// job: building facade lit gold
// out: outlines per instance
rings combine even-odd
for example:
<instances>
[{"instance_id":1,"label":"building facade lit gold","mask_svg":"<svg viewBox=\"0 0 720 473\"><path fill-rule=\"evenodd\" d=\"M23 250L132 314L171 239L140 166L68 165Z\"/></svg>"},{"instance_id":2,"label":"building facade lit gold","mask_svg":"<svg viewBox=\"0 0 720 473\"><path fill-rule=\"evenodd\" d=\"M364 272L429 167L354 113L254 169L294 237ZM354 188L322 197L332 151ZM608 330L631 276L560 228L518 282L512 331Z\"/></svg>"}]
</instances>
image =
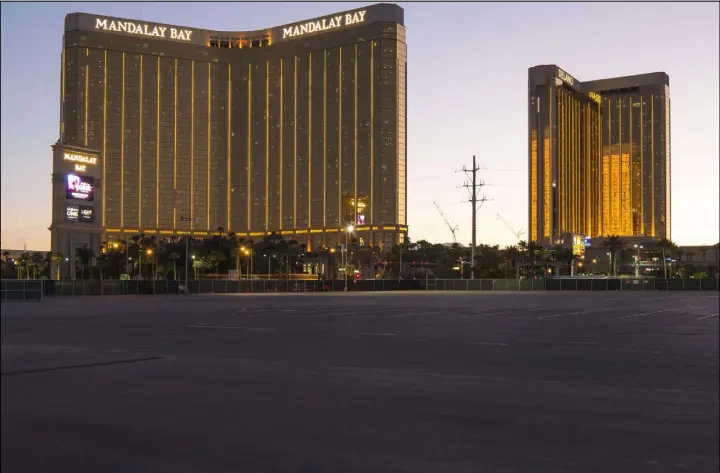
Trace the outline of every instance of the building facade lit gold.
<instances>
[{"instance_id":1,"label":"building facade lit gold","mask_svg":"<svg viewBox=\"0 0 720 473\"><path fill-rule=\"evenodd\" d=\"M533 67L529 71L529 223L532 239L548 244L555 243L563 234L576 234L594 237L611 235L632 236L670 237L670 153L669 149L670 123L669 79L663 72L585 82L581 82L555 65ZM655 132L659 126L663 133Z\"/></svg>"},{"instance_id":2,"label":"building facade lit gold","mask_svg":"<svg viewBox=\"0 0 720 473\"><path fill-rule=\"evenodd\" d=\"M81 13L67 15L62 53L60 143L97 150L102 162L102 179L98 181L99 215L107 236L126 238L137 232L157 235L227 233L250 237L278 232L314 247L334 245L345 240L341 230L349 224L363 228L357 236L372 245L390 245L401 241L406 233L406 50L402 8L391 4L379 4L330 16L342 16L347 25L323 32L298 29L300 36L283 37L286 26L251 32L218 32L194 29L188 41L137 35L132 28L116 31L96 27L126 21ZM346 197L354 201L352 216L344 211Z\"/></svg>"}]
</instances>

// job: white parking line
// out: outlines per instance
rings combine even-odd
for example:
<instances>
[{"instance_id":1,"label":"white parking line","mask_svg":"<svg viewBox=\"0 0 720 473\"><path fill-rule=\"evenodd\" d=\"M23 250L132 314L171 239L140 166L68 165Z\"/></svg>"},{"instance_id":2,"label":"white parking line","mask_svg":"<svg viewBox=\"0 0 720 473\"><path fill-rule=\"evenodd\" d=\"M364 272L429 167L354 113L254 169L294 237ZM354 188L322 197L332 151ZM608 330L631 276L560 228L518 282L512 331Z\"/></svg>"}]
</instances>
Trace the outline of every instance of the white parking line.
<instances>
[{"instance_id":1,"label":"white parking line","mask_svg":"<svg viewBox=\"0 0 720 473\"><path fill-rule=\"evenodd\" d=\"M618 317L615 319L624 319L638 317L638 316L654 314L667 312L670 311L677 310L675 309L662 309L664 310L653 311L641 313Z\"/></svg>"},{"instance_id":2,"label":"white parking line","mask_svg":"<svg viewBox=\"0 0 720 473\"><path fill-rule=\"evenodd\" d=\"M275 332L275 329L259 327L250 327L228 326L204 325L187 325L184 327L189 328L214 329L221 329L244 330L248 331L271 332Z\"/></svg>"},{"instance_id":3,"label":"white parking line","mask_svg":"<svg viewBox=\"0 0 720 473\"><path fill-rule=\"evenodd\" d=\"M716 314L712 314L698 318L697 320L700 320L712 317L716 317L720 314L717 313Z\"/></svg>"},{"instance_id":4,"label":"white parking line","mask_svg":"<svg viewBox=\"0 0 720 473\"><path fill-rule=\"evenodd\" d=\"M524 313L539 312L543 311L554 310L546 307L542 308L537 308L522 310L514 310L497 312L489 313L479 313L475 314L476 317L483 316L495 315L514 314ZM568 309L581 307L583 306L570 306L559 309Z\"/></svg>"},{"instance_id":5,"label":"white parking line","mask_svg":"<svg viewBox=\"0 0 720 473\"><path fill-rule=\"evenodd\" d=\"M587 314L601 312L618 310L614 307L612 308L601 309L595 310L590 310L578 311L570 313L561 313L542 316L536 317L539 319L556 318L568 315Z\"/></svg>"}]
</instances>

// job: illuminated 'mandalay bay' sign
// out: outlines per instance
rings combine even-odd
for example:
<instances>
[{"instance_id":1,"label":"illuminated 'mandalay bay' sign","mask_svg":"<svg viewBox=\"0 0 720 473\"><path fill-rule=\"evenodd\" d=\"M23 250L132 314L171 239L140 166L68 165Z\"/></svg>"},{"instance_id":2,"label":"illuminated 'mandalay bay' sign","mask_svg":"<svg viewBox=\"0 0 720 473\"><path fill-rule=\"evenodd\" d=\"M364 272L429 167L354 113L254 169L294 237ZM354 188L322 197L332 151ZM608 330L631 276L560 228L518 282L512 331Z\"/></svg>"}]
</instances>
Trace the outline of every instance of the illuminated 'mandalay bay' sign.
<instances>
[{"instance_id":1,"label":"illuminated 'mandalay bay' sign","mask_svg":"<svg viewBox=\"0 0 720 473\"><path fill-rule=\"evenodd\" d=\"M558 78L560 79L569 85L573 86L574 82L574 78L568 74L563 70L558 68L557 73Z\"/></svg>"},{"instance_id":2,"label":"illuminated 'mandalay bay' sign","mask_svg":"<svg viewBox=\"0 0 720 473\"><path fill-rule=\"evenodd\" d=\"M99 29L107 31L123 32L131 34L155 37L185 41L191 41L192 30L161 26L129 21L120 21L96 18L95 29Z\"/></svg>"},{"instance_id":3,"label":"illuminated 'mandalay bay' sign","mask_svg":"<svg viewBox=\"0 0 720 473\"><path fill-rule=\"evenodd\" d=\"M90 156L76 153L69 152L65 152L63 158L65 161L69 161L79 163L90 164L94 165L97 164L97 157Z\"/></svg>"},{"instance_id":4,"label":"illuminated 'mandalay bay' sign","mask_svg":"<svg viewBox=\"0 0 720 473\"><path fill-rule=\"evenodd\" d=\"M364 22L366 10L334 16L321 19L283 28L283 33L282 38L289 38L301 36L311 33L329 30Z\"/></svg>"}]
</instances>

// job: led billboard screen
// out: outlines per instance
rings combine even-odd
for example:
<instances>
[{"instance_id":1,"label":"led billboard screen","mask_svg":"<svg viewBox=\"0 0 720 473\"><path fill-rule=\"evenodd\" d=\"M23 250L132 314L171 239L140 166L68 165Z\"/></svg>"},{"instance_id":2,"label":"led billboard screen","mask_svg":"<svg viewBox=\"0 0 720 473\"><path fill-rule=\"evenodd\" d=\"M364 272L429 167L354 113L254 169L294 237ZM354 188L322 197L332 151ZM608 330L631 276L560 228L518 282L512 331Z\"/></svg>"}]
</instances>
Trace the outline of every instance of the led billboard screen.
<instances>
[{"instance_id":1,"label":"led billboard screen","mask_svg":"<svg viewBox=\"0 0 720 473\"><path fill-rule=\"evenodd\" d=\"M94 180L92 177L76 175L77 174L67 174L66 198L76 200L93 201L94 197Z\"/></svg>"}]
</instances>

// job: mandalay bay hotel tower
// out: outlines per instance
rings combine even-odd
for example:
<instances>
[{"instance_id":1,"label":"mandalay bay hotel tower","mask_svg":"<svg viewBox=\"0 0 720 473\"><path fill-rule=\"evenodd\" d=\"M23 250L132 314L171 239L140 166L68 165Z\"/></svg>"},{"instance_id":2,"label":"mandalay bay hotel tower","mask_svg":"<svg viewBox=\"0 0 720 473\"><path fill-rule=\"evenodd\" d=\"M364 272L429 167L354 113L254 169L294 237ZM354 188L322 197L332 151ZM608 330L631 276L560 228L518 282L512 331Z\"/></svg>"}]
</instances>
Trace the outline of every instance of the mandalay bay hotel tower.
<instances>
[{"instance_id":1,"label":"mandalay bay hotel tower","mask_svg":"<svg viewBox=\"0 0 720 473\"><path fill-rule=\"evenodd\" d=\"M567 234L595 237L614 235L629 237L670 238L671 219L670 206L670 95L668 74L659 72L582 82L554 64L529 68L528 112L529 116L529 239L548 245L555 243Z\"/></svg>"},{"instance_id":2,"label":"mandalay bay hotel tower","mask_svg":"<svg viewBox=\"0 0 720 473\"><path fill-rule=\"evenodd\" d=\"M62 48L60 138L53 147L53 187L52 250L73 258L76 247L88 245L97 252L101 242L143 233L158 236L185 235L203 236L232 232L247 239L258 239L274 232L316 248L344 243L346 226L354 225L357 242L383 247L403 241L406 234L406 49L403 9L391 3L371 6L257 31L215 31L80 13L67 14Z\"/></svg>"}]
</instances>

